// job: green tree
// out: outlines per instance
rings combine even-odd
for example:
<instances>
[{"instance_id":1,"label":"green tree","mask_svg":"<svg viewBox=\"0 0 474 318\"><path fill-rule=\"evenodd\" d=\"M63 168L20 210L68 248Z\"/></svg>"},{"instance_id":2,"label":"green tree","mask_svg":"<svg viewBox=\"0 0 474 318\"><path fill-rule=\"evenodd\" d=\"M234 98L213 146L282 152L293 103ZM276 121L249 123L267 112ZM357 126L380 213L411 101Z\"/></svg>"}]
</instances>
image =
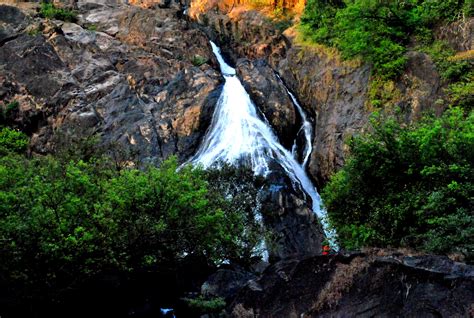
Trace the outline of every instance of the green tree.
<instances>
[{"instance_id":1,"label":"green tree","mask_svg":"<svg viewBox=\"0 0 474 318\"><path fill-rule=\"evenodd\" d=\"M410 38L414 36L423 42L431 41L431 27L444 21L452 21L473 13L472 6L472 0L463 1L453 0L446 1L438 0L427 0L423 1L413 0L348 0L342 1L308 0L301 22L303 33L307 38L319 43L336 47L341 51L343 57L347 59L358 57L373 65L373 74L386 79L398 76L404 69L406 62L405 54Z\"/></svg>"},{"instance_id":2,"label":"green tree","mask_svg":"<svg viewBox=\"0 0 474 318\"><path fill-rule=\"evenodd\" d=\"M340 0L308 0L306 4L305 10L301 18L301 22L304 28L304 33L312 40L316 42L329 45L333 44L332 40L334 36L335 19L338 9L346 7L345 6L344 2Z\"/></svg>"},{"instance_id":3,"label":"green tree","mask_svg":"<svg viewBox=\"0 0 474 318\"><path fill-rule=\"evenodd\" d=\"M440 119L429 115L420 122L401 126L395 119L376 117L372 122L372 131L354 138L350 143L351 155L344 168L335 174L322 193L331 224L336 228L342 245L349 248L365 246L409 246L439 253L458 251L463 253L472 259L474 244L474 183L474 111L467 114L461 108L451 108Z\"/></svg>"},{"instance_id":4,"label":"green tree","mask_svg":"<svg viewBox=\"0 0 474 318\"><path fill-rule=\"evenodd\" d=\"M241 250L241 242L246 241L246 216L238 216L228 207L235 206L231 197L224 197L220 191L209 192L210 185L203 170L186 167L179 169L175 157L163 162L159 168L149 167L142 170L134 169L117 170L112 163L97 164L101 159L63 161L49 156L29 159L19 155L11 154L0 158L0 277L2 285L13 286L24 297L38 296L53 297L65 289L80 285L88 279L108 272L160 271L160 268L174 268L187 255L203 255L213 264L244 254ZM236 253L233 247L240 248Z\"/></svg>"},{"instance_id":5,"label":"green tree","mask_svg":"<svg viewBox=\"0 0 474 318\"><path fill-rule=\"evenodd\" d=\"M417 21L417 17L412 15L411 11L414 1L383 1L357 0L348 2L346 8L337 12L335 24L336 34L336 38L332 41L341 51L344 58L348 58L361 57L365 60L373 64L375 73L384 77L392 78L398 75L404 68L406 61L404 56L406 42Z\"/></svg>"},{"instance_id":6,"label":"green tree","mask_svg":"<svg viewBox=\"0 0 474 318\"><path fill-rule=\"evenodd\" d=\"M29 140L27 136L23 133L17 130L6 127L0 129L0 155L5 155L9 153L23 153L28 149Z\"/></svg>"},{"instance_id":7,"label":"green tree","mask_svg":"<svg viewBox=\"0 0 474 318\"><path fill-rule=\"evenodd\" d=\"M230 260L241 265L250 265L253 261L253 257L259 256L264 251L259 250L263 239L267 234L263 228L263 224L259 220L259 192L265 180L261 177L256 177L251 169L243 167L238 168L228 165L224 165L218 169L213 169L204 171L205 177L209 184L209 191L212 193L218 193L222 195L212 197L213 203L223 208L225 214L234 219L227 228L227 233L232 236L239 235L240 240L229 240L224 248Z\"/></svg>"}]
</instances>

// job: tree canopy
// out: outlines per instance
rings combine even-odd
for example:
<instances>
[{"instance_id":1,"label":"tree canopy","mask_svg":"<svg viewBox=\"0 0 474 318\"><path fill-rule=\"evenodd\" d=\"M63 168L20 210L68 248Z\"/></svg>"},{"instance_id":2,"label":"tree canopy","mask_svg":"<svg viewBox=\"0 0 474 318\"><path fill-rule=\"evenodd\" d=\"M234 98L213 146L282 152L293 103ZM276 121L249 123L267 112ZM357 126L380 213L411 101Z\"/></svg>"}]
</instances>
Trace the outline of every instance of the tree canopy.
<instances>
[{"instance_id":1,"label":"tree canopy","mask_svg":"<svg viewBox=\"0 0 474 318\"><path fill-rule=\"evenodd\" d=\"M354 137L350 143L351 155L343 168L335 174L323 191L322 196L328 211L330 222L337 230L340 243L346 248L357 248L363 246L406 246L438 253L462 252L472 261L474 248L474 111L467 114L460 108L451 108L441 117L427 116L419 122L406 125L402 125L392 117L374 116L371 132Z\"/></svg>"},{"instance_id":2,"label":"tree canopy","mask_svg":"<svg viewBox=\"0 0 474 318\"><path fill-rule=\"evenodd\" d=\"M386 78L394 78L404 70L406 59L404 55L411 36L417 36L423 43L432 41L431 27L443 21L452 21L464 16L472 16L474 9L472 0L451 0L447 1L441 0L344 0L308 0L301 22L304 35L315 42L336 47L340 50L344 58L352 58L359 57L373 65L374 74Z\"/></svg>"},{"instance_id":3,"label":"tree canopy","mask_svg":"<svg viewBox=\"0 0 474 318\"><path fill-rule=\"evenodd\" d=\"M21 141L28 139L19 132L8 131L8 138L0 139L0 145L13 149L0 158L0 277L2 285L16 286L15 290L23 297L54 295L67 288L78 286L91 277L110 272L158 271L175 267L188 255L203 255L210 263L217 264L228 259L245 263L248 257L256 254L256 247L260 242L260 227L253 214L257 198L253 175L247 175L246 182L241 182L239 198L227 195L232 188L232 182L224 175L217 178L214 173L182 166L179 170L175 157L165 161L158 167L149 166L142 169L130 168L119 169L106 157L91 157L87 160L71 157L70 153L63 159L50 156L29 158L21 153L25 145Z\"/></svg>"}]
</instances>

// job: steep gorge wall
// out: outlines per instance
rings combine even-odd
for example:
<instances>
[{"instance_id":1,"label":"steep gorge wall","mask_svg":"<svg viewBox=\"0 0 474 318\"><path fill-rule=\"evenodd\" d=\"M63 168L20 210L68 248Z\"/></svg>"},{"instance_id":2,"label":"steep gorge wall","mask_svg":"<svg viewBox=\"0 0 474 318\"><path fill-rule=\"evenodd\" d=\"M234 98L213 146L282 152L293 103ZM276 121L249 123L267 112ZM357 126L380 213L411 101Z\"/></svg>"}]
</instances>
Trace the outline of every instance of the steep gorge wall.
<instances>
[{"instance_id":1,"label":"steep gorge wall","mask_svg":"<svg viewBox=\"0 0 474 318\"><path fill-rule=\"evenodd\" d=\"M260 12L243 7L235 7L229 12L220 10L210 2L203 10L203 0L198 2L191 2L190 17L201 25L208 35L219 43L230 60L236 62L240 58L244 57L258 64L258 60L263 60L275 71L279 74L287 86L296 94L305 110L313 120L314 128L313 151L309 164L309 172L319 186L323 185L335 171L343 165L348 150L346 142L351 136L361 131L366 127L370 113L374 110L370 105L370 66L357 61L342 61L337 51L320 46L303 42L299 37L296 28L291 28L282 33L270 19ZM412 51L407 53L408 61L406 71L398 82L394 83L388 89L393 91L395 106L401 109L407 120L419 117L425 110L434 108L439 113L441 106L436 106L436 101L443 96L443 84L433 62L428 55L420 52Z\"/></svg>"},{"instance_id":2,"label":"steep gorge wall","mask_svg":"<svg viewBox=\"0 0 474 318\"><path fill-rule=\"evenodd\" d=\"M298 44L292 37L281 34L270 21L256 11L241 11L237 9L228 15L221 14L214 11L200 12L196 9L192 13L194 18L205 26L209 34L219 40L224 49L231 59L235 61L240 57L246 57L252 60L264 59L277 72L288 87L296 94L305 110L314 121L314 129L313 150L309 164L309 171L319 185L323 184L336 169L342 166L346 149L344 140L355 132L362 129L367 121L367 112L365 108L366 96L370 70L367 66L352 65L341 62L337 55L332 56L322 49Z\"/></svg>"},{"instance_id":3,"label":"steep gorge wall","mask_svg":"<svg viewBox=\"0 0 474 318\"><path fill-rule=\"evenodd\" d=\"M38 153L49 153L54 146L55 132L61 129L76 129L101 134L104 145L118 143L121 147L137 153L140 162L165 158L175 153L183 161L193 154L199 144L210 121L214 107L221 90L221 75L215 70L217 64L206 36L201 31L190 28L189 23L177 17L180 10L179 6L156 10L150 10L129 6L109 6L99 3L93 3L94 9L80 11L78 23L67 23L55 20L50 21L36 17L34 10L22 11L10 6L0 5L0 101L5 105L13 101L18 102L18 106L9 119L13 125L31 135L31 151ZM208 63L196 67L194 60L196 55L206 59Z\"/></svg>"}]
</instances>

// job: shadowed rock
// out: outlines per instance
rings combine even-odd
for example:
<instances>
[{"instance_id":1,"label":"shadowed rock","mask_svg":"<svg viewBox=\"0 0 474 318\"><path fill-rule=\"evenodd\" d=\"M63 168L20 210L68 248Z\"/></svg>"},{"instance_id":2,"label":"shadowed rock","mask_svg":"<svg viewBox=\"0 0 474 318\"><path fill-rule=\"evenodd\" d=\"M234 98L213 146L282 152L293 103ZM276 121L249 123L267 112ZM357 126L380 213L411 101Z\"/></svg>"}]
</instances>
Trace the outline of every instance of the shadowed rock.
<instances>
[{"instance_id":1,"label":"shadowed rock","mask_svg":"<svg viewBox=\"0 0 474 318\"><path fill-rule=\"evenodd\" d=\"M256 289L248 285L242 288L228 308L233 317L333 317L468 317L474 309L474 267L454 262L446 257L424 255L412 256L381 250L375 250L365 254L319 256L302 260L283 260L269 267L255 283L261 288Z\"/></svg>"}]
</instances>

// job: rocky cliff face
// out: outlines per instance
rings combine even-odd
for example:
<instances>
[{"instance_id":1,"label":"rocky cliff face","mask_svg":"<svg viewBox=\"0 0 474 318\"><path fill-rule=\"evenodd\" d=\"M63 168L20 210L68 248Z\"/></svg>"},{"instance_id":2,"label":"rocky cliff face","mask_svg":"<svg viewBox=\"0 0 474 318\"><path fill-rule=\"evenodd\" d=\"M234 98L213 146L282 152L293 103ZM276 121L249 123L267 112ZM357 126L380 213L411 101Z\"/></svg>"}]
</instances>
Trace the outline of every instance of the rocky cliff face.
<instances>
[{"instance_id":1,"label":"rocky cliff face","mask_svg":"<svg viewBox=\"0 0 474 318\"><path fill-rule=\"evenodd\" d=\"M369 115L373 109L369 97L370 75L370 67L359 62L344 62L336 51L319 46L305 43L300 40L295 29L288 29L283 33L268 19L262 13L237 7L230 12L221 10L210 1L204 6L193 1L191 5L191 17L200 24L208 35L218 40L230 58L235 61L243 57L251 60L264 60L274 71L278 72L285 83L298 97L303 107L313 120L314 128L313 151L308 170L319 186L323 185L334 172L342 166L347 153L346 140L366 127ZM415 52L409 52L407 70L400 81L384 89L392 92L394 96L392 100L403 112L408 120L419 117L423 111L436 107L436 100L443 97L442 82L434 64L426 54ZM464 34L467 26L447 30L442 34L450 34L456 32ZM464 47L469 40L469 36L462 36ZM247 86L259 87L260 83L247 83ZM246 81L245 74L241 73L242 80Z\"/></svg>"},{"instance_id":2,"label":"rocky cliff face","mask_svg":"<svg viewBox=\"0 0 474 318\"><path fill-rule=\"evenodd\" d=\"M183 17L178 3L163 3L155 1L143 1L137 6L80 1L77 6L80 13L77 23L45 20L37 16L33 5L30 10L0 5L2 44L0 48L0 83L0 97L5 108L14 100L20 104L10 115L9 122L31 135L31 152L45 154L55 150L58 143L57 132L70 132L74 138L98 133L101 137L101 147L122 148L134 154L137 163L145 163L176 155L182 163L194 155L210 123L213 111L221 91L222 77L206 36ZM275 234L269 256L275 259L320 254L322 237L318 221L309 207L310 203L303 200L304 195L293 190L291 183L277 164L275 172L267 184L263 207L265 225ZM264 61L257 62L241 60L237 68L248 91L287 148L291 148L302 123L283 85L271 67ZM125 156L117 158L125 165L133 163Z\"/></svg>"},{"instance_id":3,"label":"rocky cliff face","mask_svg":"<svg viewBox=\"0 0 474 318\"><path fill-rule=\"evenodd\" d=\"M47 21L35 16L34 11L24 11L4 5L0 6L0 84L0 98L5 104L18 100L19 106L11 118L15 125L32 135L31 149L39 154L51 151L54 130L71 127L101 134L104 145L116 142L138 153L141 160L161 159L176 153L182 160L193 154L211 118L214 105L220 93L221 77L214 67L216 63L206 36L200 31L190 28L188 23L179 17L181 12L179 6L154 10L146 10L138 7L95 4L90 8L84 5L78 23L67 23L60 21Z\"/></svg>"},{"instance_id":4,"label":"rocky cliff face","mask_svg":"<svg viewBox=\"0 0 474 318\"><path fill-rule=\"evenodd\" d=\"M367 103L370 68L366 65L342 62L335 52L298 42L291 32L283 34L258 12L235 9L230 12L202 11L194 3L191 13L205 33L184 18L179 5L166 1L133 1L138 7L112 5L112 1L76 2L81 13L77 24L43 20L32 7L19 8L0 5L0 98L3 107L16 100L20 105L9 114L11 123L31 135L31 150L37 153L47 153L54 149L54 133L59 130L77 129L89 134L101 134L103 146L114 143L139 153L139 161L161 159L175 153L183 161L194 153L208 126L221 88L222 78L208 42L208 36L219 41L230 59L235 62L238 74L247 90L284 145L290 149L302 123L282 83L296 93L314 125L313 151L308 170L320 185L345 161L345 140L365 127L370 109ZM314 214L291 186L287 178L277 172L272 174L264 192L262 213L264 222L275 234L270 256L273 265L258 264L252 272L242 269L221 269L204 284L203 294L225 297L230 303L227 311L235 317L255 317L430 316L460 317L474 315L474 269L446 258L379 251L352 255L320 256L322 233ZM426 54L410 52L407 72L397 86L400 93L399 103L409 120L432 105L442 93L442 85L433 63ZM464 35L462 47L473 41Z\"/></svg>"}]
</instances>

